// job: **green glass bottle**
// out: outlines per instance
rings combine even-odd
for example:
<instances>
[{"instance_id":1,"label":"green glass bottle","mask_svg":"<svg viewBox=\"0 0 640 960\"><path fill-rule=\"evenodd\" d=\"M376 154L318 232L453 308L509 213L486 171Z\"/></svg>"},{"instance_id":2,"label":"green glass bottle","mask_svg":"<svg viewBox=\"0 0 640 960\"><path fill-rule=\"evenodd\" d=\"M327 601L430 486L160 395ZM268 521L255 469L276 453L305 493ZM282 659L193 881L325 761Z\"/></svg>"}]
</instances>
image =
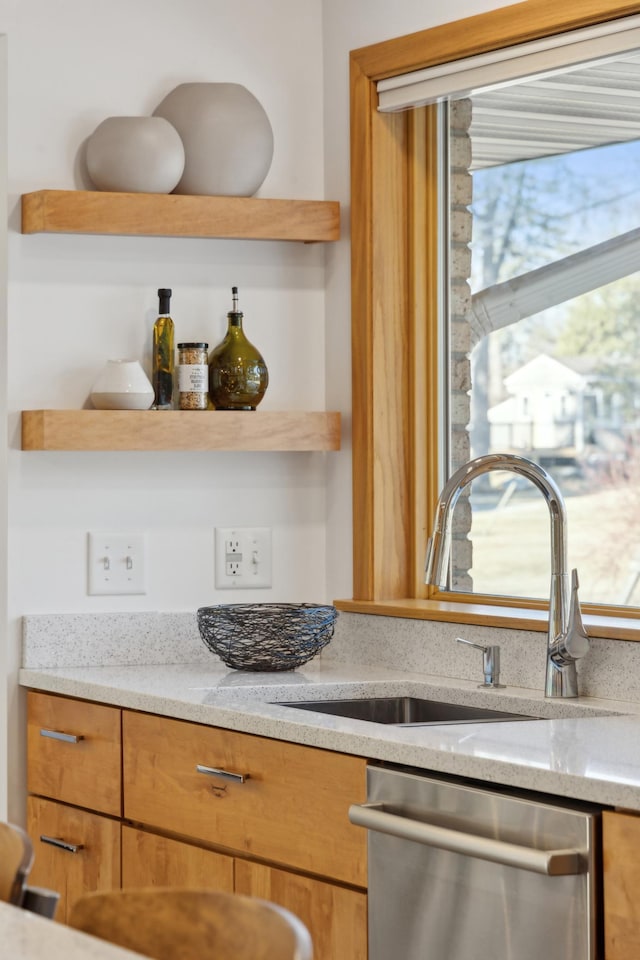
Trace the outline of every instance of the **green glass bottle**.
<instances>
[{"instance_id":1,"label":"green glass bottle","mask_svg":"<svg viewBox=\"0 0 640 960\"><path fill-rule=\"evenodd\" d=\"M209 362L209 395L215 409L222 410L254 410L261 401L268 386L268 370L260 353L249 341L243 331L243 313L238 310L238 287L232 287L232 310L227 314L228 328L223 341L211 351Z\"/></svg>"},{"instance_id":2,"label":"green glass bottle","mask_svg":"<svg viewBox=\"0 0 640 960\"><path fill-rule=\"evenodd\" d=\"M172 289L163 288L158 289L159 305L158 317L155 322L153 331L152 368L152 381L154 392L154 409L171 409L173 405L175 365L174 330L174 323L170 315L170 302L172 293Z\"/></svg>"}]
</instances>

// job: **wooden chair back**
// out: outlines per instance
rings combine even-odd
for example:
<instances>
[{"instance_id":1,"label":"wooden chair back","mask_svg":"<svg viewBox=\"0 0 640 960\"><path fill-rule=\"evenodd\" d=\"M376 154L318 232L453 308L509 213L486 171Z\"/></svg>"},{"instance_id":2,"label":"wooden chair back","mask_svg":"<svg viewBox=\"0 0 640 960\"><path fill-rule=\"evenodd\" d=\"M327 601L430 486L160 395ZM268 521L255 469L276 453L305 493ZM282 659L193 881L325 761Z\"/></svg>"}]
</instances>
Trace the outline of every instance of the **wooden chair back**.
<instances>
[{"instance_id":1,"label":"wooden chair back","mask_svg":"<svg viewBox=\"0 0 640 960\"><path fill-rule=\"evenodd\" d=\"M290 912L268 901L233 893L204 890L168 888L144 888L89 894L79 898L71 908L68 922L70 926L158 960L285 960L312 960L311 938L304 924Z\"/></svg>"},{"instance_id":2,"label":"wooden chair back","mask_svg":"<svg viewBox=\"0 0 640 960\"><path fill-rule=\"evenodd\" d=\"M26 881L33 862L33 848L29 837L20 827L4 822L0 822L0 900L17 905L22 903Z\"/></svg>"}]
</instances>

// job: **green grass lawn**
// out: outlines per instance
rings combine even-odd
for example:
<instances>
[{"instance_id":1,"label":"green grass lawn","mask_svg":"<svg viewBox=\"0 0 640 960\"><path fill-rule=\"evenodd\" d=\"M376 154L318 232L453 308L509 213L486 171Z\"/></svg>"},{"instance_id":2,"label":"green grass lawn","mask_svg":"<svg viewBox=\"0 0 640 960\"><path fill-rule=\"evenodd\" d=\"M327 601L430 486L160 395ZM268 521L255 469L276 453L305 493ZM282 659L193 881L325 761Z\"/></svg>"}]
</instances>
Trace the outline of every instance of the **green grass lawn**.
<instances>
[{"instance_id":1,"label":"green grass lawn","mask_svg":"<svg viewBox=\"0 0 640 960\"><path fill-rule=\"evenodd\" d=\"M620 487L609 487L599 492L566 497L568 521L568 568L578 567L581 601L607 604L640 603L640 582L628 601L627 594L636 571L640 571L640 489L631 484ZM473 523L474 564L472 572L475 593L497 593L508 596L535 596L548 599L550 579L550 542L549 513L542 496L517 501L515 497L501 509L475 511Z\"/></svg>"}]
</instances>

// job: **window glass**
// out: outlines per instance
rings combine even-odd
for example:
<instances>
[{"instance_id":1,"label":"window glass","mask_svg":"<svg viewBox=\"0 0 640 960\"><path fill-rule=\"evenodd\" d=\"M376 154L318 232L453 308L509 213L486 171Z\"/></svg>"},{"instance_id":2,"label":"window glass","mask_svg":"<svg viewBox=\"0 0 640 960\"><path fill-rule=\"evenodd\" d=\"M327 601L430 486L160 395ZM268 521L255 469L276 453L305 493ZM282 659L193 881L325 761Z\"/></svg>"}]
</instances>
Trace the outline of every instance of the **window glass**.
<instances>
[{"instance_id":1,"label":"window glass","mask_svg":"<svg viewBox=\"0 0 640 960\"><path fill-rule=\"evenodd\" d=\"M632 91L640 88L640 65L632 58L483 94L451 105L450 181L452 245L450 259L451 288L449 398L451 471L468 459L488 453L517 453L541 464L558 481L567 505L569 563L579 569L582 601L610 605L640 605L640 223L640 106ZM452 589L482 594L547 598L549 589L549 519L545 502L532 484L511 474L493 473L478 479L455 512Z\"/></svg>"}]
</instances>

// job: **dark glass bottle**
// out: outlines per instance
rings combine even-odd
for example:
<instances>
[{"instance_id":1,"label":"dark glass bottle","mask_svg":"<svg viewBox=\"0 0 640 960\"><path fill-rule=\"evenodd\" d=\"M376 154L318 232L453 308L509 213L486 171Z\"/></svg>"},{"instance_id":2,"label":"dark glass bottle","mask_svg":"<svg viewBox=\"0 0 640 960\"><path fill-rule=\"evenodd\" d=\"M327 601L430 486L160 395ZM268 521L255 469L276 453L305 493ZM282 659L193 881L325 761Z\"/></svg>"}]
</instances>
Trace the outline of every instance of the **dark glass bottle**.
<instances>
[{"instance_id":1,"label":"dark glass bottle","mask_svg":"<svg viewBox=\"0 0 640 960\"><path fill-rule=\"evenodd\" d=\"M172 289L163 288L158 289L159 305L158 317L153 327L152 382L154 393L154 409L171 409L173 405L175 370L175 349L174 342L175 338L174 323L170 315L170 302L172 294Z\"/></svg>"},{"instance_id":2,"label":"dark glass bottle","mask_svg":"<svg viewBox=\"0 0 640 960\"><path fill-rule=\"evenodd\" d=\"M227 314L228 324L227 332L222 342L211 351L209 362L209 395L215 409L224 410L254 410L261 401L268 386L268 370L260 353L249 341L243 331L243 313L238 310L238 287L232 287L232 310Z\"/></svg>"}]
</instances>

